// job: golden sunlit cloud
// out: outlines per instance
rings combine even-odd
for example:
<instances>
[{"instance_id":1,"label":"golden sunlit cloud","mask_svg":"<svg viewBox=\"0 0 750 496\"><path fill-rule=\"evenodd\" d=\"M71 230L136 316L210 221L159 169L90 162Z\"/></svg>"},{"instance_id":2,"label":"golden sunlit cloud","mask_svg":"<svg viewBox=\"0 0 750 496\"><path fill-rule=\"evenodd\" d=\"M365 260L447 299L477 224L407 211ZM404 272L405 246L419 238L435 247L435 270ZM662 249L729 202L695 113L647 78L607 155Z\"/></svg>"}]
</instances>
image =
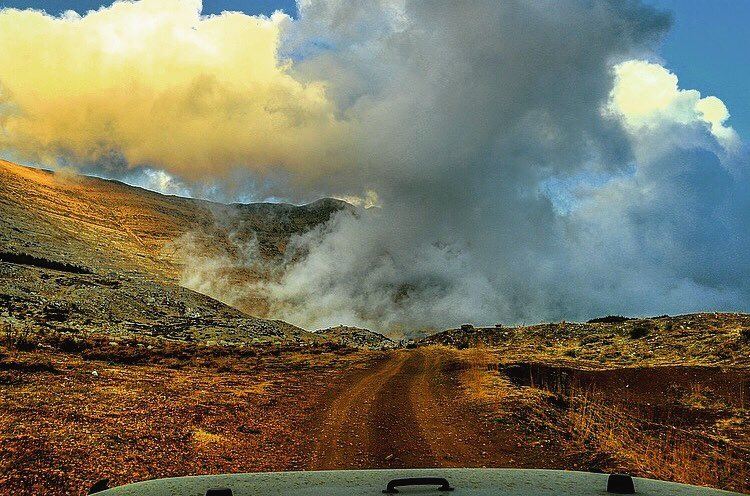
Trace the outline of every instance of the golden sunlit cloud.
<instances>
[{"instance_id":1,"label":"golden sunlit cloud","mask_svg":"<svg viewBox=\"0 0 750 496\"><path fill-rule=\"evenodd\" d=\"M155 165L190 179L218 173L237 165L261 170L270 165L294 169L322 167L331 161L321 143L335 138L341 130L321 83L301 83L288 74L288 64L277 56L280 37L291 18L279 12L267 17L230 13L202 17L200 0L142 0L135 2L121 1L83 16L70 12L56 18L39 11L4 9L0 13L0 146L26 159L52 164L62 155L78 161L93 161L114 153L122 155L130 165Z\"/></svg>"}]
</instances>

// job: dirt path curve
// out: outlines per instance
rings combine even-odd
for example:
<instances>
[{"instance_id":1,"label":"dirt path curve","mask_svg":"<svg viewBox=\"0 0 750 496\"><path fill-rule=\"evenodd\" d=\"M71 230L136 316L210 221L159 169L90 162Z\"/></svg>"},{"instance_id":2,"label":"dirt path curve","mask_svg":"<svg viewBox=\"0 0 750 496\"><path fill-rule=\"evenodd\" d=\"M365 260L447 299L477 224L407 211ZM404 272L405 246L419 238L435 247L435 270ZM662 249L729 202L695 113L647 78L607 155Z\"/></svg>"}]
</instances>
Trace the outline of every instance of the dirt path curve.
<instances>
[{"instance_id":1,"label":"dirt path curve","mask_svg":"<svg viewBox=\"0 0 750 496\"><path fill-rule=\"evenodd\" d=\"M404 468L466 466L519 466L518 456L533 455L534 460L529 459L530 464L539 466L539 453L522 453L516 432L494 428L492 420L473 408L462 396L456 363L449 352L427 348L396 351L370 369L353 376L327 406L314 436L308 469L318 470L356 468Z\"/></svg>"}]
</instances>

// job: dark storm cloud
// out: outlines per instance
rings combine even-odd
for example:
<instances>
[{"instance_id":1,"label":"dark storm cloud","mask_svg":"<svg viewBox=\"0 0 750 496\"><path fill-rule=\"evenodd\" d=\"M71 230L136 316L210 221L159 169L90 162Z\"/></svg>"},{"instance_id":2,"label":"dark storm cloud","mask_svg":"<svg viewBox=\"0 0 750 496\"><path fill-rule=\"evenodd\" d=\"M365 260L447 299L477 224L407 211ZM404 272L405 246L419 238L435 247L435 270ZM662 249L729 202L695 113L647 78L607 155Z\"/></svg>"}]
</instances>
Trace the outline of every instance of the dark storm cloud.
<instances>
[{"instance_id":1,"label":"dark storm cloud","mask_svg":"<svg viewBox=\"0 0 750 496\"><path fill-rule=\"evenodd\" d=\"M298 240L307 256L289 268L281 282L265 287L278 303L278 311L291 320L314 326L344 322L375 325L442 326L468 321L534 321L542 319L580 318L617 308L634 314L648 310L653 297L676 278L660 270L657 259L637 270L661 273L642 282L657 285L647 292L617 267L631 262L632 253L607 248L603 238L597 277L591 277L584 256L591 242L585 230L605 228L597 218L561 217L539 187L548 179L590 172L618 177L633 166L632 142L619 121L603 114L613 84L612 67L615 62L644 55L669 25L668 17L636 2L310 2L301 4L301 20L287 40L289 51L305 55L295 66L297 77L330 81L329 90L346 118L357 122L355 164L330 178L329 188L358 185L377 190L384 208L356 219L344 216L323 231ZM598 213L622 220L626 225L612 226L614 242L620 230L639 229L633 220L637 206L624 202ZM710 287L696 281L690 300L681 300L684 307L697 304ZM308 45L313 33L327 33Z\"/></svg>"}]
</instances>

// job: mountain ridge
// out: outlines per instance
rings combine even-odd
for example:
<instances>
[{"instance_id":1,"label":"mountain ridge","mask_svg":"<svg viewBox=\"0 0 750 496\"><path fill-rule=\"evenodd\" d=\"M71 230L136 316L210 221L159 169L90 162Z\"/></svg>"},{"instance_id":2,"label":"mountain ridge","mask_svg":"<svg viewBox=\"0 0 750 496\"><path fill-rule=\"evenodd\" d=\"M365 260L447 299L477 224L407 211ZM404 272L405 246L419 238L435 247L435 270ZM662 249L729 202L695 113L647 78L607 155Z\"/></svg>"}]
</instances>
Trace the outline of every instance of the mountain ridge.
<instances>
[{"instance_id":1,"label":"mountain ridge","mask_svg":"<svg viewBox=\"0 0 750 496\"><path fill-rule=\"evenodd\" d=\"M215 229L233 230L254 229L264 255L271 257L282 253L289 236L301 233L330 219L333 214L351 206L340 200L325 198L303 205L263 203L237 204L224 204L203 200L165 195L118 181L51 171L0 161L0 246L4 250L85 266L85 257L105 267L129 270L178 280L182 263L168 249L167 244L185 233ZM82 257L61 249L66 246L86 256ZM120 258L119 263L113 263L112 252ZM231 221L226 225L219 225L227 219Z\"/></svg>"}]
</instances>

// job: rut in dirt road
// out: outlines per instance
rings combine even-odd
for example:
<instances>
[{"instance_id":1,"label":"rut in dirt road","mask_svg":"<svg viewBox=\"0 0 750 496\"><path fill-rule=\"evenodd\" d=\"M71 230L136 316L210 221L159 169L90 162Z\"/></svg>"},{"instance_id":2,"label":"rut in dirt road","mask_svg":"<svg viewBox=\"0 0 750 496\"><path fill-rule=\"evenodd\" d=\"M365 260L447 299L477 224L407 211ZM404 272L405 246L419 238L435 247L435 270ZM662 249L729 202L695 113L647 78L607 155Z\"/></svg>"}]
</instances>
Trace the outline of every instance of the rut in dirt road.
<instances>
[{"instance_id":1,"label":"rut in dirt road","mask_svg":"<svg viewBox=\"0 0 750 496\"><path fill-rule=\"evenodd\" d=\"M362 467L396 461L391 446L398 440L409 439L411 446L408 452L413 453L419 450L419 456L430 455L426 444L419 436L419 432L409 432L406 438L400 430L407 425L416 426L408 399L403 369L411 357L406 353L398 353L391 357L380 366L353 384L331 403L318 437L317 447L312 468L323 469Z\"/></svg>"},{"instance_id":2,"label":"rut in dirt road","mask_svg":"<svg viewBox=\"0 0 750 496\"><path fill-rule=\"evenodd\" d=\"M371 369L354 377L328 405L314 440L308 469L387 468L514 466L525 465L524 456L528 456L528 464L540 466L540 453L526 453L516 432L496 429L490 419L464 399L455 360L448 351L426 348L394 352Z\"/></svg>"}]
</instances>

